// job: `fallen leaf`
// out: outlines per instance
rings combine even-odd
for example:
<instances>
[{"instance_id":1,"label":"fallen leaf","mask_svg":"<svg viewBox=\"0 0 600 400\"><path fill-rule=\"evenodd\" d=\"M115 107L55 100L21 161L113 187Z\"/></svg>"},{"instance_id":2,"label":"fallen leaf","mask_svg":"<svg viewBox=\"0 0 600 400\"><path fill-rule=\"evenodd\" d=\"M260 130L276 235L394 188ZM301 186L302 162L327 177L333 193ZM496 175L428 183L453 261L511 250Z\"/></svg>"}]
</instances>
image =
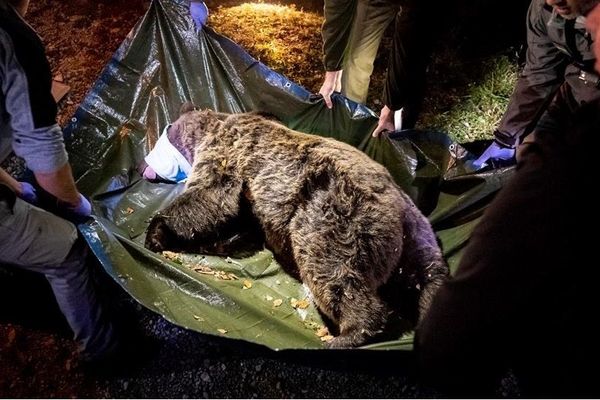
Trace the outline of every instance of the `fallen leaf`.
<instances>
[{"instance_id":1,"label":"fallen leaf","mask_svg":"<svg viewBox=\"0 0 600 400\"><path fill-rule=\"evenodd\" d=\"M279 307L283 302L283 300L281 299L277 299L273 301L273 306L275 307Z\"/></svg>"},{"instance_id":2,"label":"fallen leaf","mask_svg":"<svg viewBox=\"0 0 600 400\"><path fill-rule=\"evenodd\" d=\"M129 207L127 207L126 212L128 214L132 214L135 210L133 208Z\"/></svg>"},{"instance_id":3,"label":"fallen leaf","mask_svg":"<svg viewBox=\"0 0 600 400\"><path fill-rule=\"evenodd\" d=\"M269 295L266 295L265 297L267 301L272 301L273 299L273 297Z\"/></svg>"},{"instance_id":4,"label":"fallen leaf","mask_svg":"<svg viewBox=\"0 0 600 400\"><path fill-rule=\"evenodd\" d=\"M163 251L162 254L165 258L175 263L179 264L183 264L183 263L178 253L177 253L170 251Z\"/></svg>"},{"instance_id":5,"label":"fallen leaf","mask_svg":"<svg viewBox=\"0 0 600 400\"><path fill-rule=\"evenodd\" d=\"M206 266L198 265L194 265L193 268L194 271L198 273L203 274L214 275L215 273L213 270Z\"/></svg>"},{"instance_id":6,"label":"fallen leaf","mask_svg":"<svg viewBox=\"0 0 600 400\"><path fill-rule=\"evenodd\" d=\"M225 329L219 328L220 329L216 329L222 334L225 334L229 332Z\"/></svg>"},{"instance_id":7,"label":"fallen leaf","mask_svg":"<svg viewBox=\"0 0 600 400\"><path fill-rule=\"evenodd\" d=\"M319 337L329 336L328 328L323 326L316 331L316 335Z\"/></svg>"},{"instance_id":8,"label":"fallen leaf","mask_svg":"<svg viewBox=\"0 0 600 400\"><path fill-rule=\"evenodd\" d=\"M327 342L333 339L334 337L331 335L325 335L320 338L322 342Z\"/></svg>"},{"instance_id":9,"label":"fallen leaf","mask_svg":"<svg viewBox=\"0 0 600 400\"><path fill-rule=\"evenodd\" d=\"M306 299L298 300L292 297L291 304L293 308L304 309L308 308L309 304L308 300Z\"/></svg>"},{"instance_id":10,"label":"fallen leaf","mask_svg":"<svg viewBox=\"0 0 600 400\"><path fill-rule=\"evenodd\" d=\"M200 321L205 321L204 318L201 317L197 315L193 315L194 319Z\"/></svg>"},{"instance_id":11,"label":"fallen leaf","mask_svg":"<svg viewBox=\"0 0 600 400\"><path fill-rule=\"evenodd\" d=\"M246 280L243 281L243 287L241 288L246 289L250 289L252 287L252 283L251 281L246 279Z\"/></svg>"}]
</instances>

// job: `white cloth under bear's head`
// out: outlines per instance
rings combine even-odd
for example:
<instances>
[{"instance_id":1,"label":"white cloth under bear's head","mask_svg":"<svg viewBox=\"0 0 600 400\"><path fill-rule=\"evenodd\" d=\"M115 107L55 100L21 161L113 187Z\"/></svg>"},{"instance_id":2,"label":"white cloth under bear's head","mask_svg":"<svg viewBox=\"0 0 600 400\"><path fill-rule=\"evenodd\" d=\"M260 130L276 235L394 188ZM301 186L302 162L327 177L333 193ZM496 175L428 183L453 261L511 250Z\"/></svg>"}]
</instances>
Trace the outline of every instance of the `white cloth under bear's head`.
<instances>
[{"instance_id":1,"label":"white cloth under bear's head","mask_svg":"<svg viewBox=\"0 0 600 400\"><path fill-rule=\"evenodd\" d=\"M156 179L156 176L153 176L153 172L161 178L169 181L178 182L185 181L191 171L192 167L188 161L170 142L168 136L168 130L171 125L167 125L164 129L155 146L149 154L144 159L148 166L143 173L144 177L148 179Z\"/></svg>"}]
</instances>

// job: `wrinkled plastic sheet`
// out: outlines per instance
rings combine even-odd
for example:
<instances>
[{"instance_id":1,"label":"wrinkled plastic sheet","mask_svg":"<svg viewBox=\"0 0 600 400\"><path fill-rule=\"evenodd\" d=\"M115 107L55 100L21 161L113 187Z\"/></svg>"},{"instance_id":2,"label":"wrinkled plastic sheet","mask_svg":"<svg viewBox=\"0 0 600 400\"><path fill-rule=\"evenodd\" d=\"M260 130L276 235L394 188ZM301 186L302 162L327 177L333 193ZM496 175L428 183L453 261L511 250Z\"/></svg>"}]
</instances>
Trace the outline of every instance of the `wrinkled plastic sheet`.
<instances>
[{"instance_id":1,"label":"wrinkled plastic sheet","mask_svg":"<svg viewBox=\"0 0 600 400\"><path fill-rule=\"evenodd\" d=\"M188 15L186 1L155 0L110 61L65 130L70 158L79 188L93 200L94 218L79 228L106 271L137 301L176 324L203 333L250 341L276 349L323 349L323 343L316 332L324 323L312 304L308 308L292 307L293 299L302 300L308 297L304 287L282 271L267 249L246 258L239 259L189 254L174 261L144 249L145 230L152 215L173 200L183 189L183 184L156 184L141 180L135 168L151 148L165 124L176 119L181 104L188 100L200 107L233 113L256 110L271 113L292 129L335 138L357 147L388 168L398 183L429 217L441 241L451 268L455 268L465 244L484 207L510 173L506 170L496 170L486 174L466 174L463 164L472 155L441 132L403 131L378 139L371 138L370 133L377 123L376 115L370 109L335 95L333 110L327 109L321 99L251 57L236 44L207 27L198 33ZM366 348L408 350L412 348L411 332L400 335L396 340L371 345ZM225 273L234 274L238 279L224 280Z\"/></svg>"}]
</instances>

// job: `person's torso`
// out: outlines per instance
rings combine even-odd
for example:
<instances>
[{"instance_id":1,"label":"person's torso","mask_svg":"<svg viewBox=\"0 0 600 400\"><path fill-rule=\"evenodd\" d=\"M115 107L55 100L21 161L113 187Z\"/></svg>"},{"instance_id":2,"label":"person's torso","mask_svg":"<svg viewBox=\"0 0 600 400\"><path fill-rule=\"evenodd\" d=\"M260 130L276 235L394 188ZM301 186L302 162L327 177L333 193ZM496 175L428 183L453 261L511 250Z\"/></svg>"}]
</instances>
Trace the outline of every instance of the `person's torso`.
<instances>
[{"instance_id":1,"label":"person's torso","mask_svg":"<svg viewBox=\"0 0 600 400\"><path fill-rule=\"evenodd\" d=\"M566 19L553 12L551 7L544 5L540 15L547 28L547 35L557 49L567 56L571 62L585 69L592 68L595 57L592 50L593 41L591 35L585 30L585 18L580 16L574 19Z\"/></svg>"},{"instance_id":2,"label":"person's torso","mask_svg":"<svg viewBox=\"0 0 600 400\"><path fill-rule=\"evenodd\" d=\"M50 66L46 57L43 43L35 31L18 15L14 9L2 1L0 5L0 148L0 162L12 151L12 133L15 126L27 126L33 128L49 126L55 123L56 105L49 96L52 80ZM15 105L15 98L7 98L8 91L19 94L27 92L28 96L19 96ZM12 118L8 109L13 109ZM23 112L15 113L15 109ZM35 75L35 79L30 78Z\"/></svg>"}]
</instances>

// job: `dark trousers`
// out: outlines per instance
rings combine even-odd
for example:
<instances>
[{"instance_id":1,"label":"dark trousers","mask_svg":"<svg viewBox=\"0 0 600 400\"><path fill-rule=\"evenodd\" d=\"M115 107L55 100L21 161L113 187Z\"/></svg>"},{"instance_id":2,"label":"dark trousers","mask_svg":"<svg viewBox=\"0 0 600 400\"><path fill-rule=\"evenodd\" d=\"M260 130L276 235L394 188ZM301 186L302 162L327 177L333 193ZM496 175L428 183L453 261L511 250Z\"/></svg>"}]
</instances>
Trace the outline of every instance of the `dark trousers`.
<instances>
[{"instance_id":1,"label":"dark trousers","mask_svg":"<svg viewBox=\"0 0 600 400\"><path fill-rule=\"evenodd\" d=\"M389 57L383 96L384 104L393 110L404 109L403 116L403 129L413 128L417 121L422 105L426 81L426 72L432 50L433 40L439 17L437 7L425 8L424 2L411 0L403 2L401 11L395 15L392 47Z\"/></svg>"},{"instance_id":2,"label":"dark trousers","mask_svg":"<svg viewBox=\"0 0 600 400\"><path fill-rule=\"evenodd\" d=\"M455 276L439 290L428 313L417 330L416 349L423 377L459 396L491 396L499 378L510 368L516 374L525 397L599 397L600 389L596 382L600 337L596 318L600 298L597 287L598 252L597 227L594 222L599 200L591 194L598 181L597 165L600 130L600 103L596 102L583 108L574 117L567 112L537 130L536 140L525 149L514 176L498 194L473 232Z\"/></svg>"}]
</instances>

